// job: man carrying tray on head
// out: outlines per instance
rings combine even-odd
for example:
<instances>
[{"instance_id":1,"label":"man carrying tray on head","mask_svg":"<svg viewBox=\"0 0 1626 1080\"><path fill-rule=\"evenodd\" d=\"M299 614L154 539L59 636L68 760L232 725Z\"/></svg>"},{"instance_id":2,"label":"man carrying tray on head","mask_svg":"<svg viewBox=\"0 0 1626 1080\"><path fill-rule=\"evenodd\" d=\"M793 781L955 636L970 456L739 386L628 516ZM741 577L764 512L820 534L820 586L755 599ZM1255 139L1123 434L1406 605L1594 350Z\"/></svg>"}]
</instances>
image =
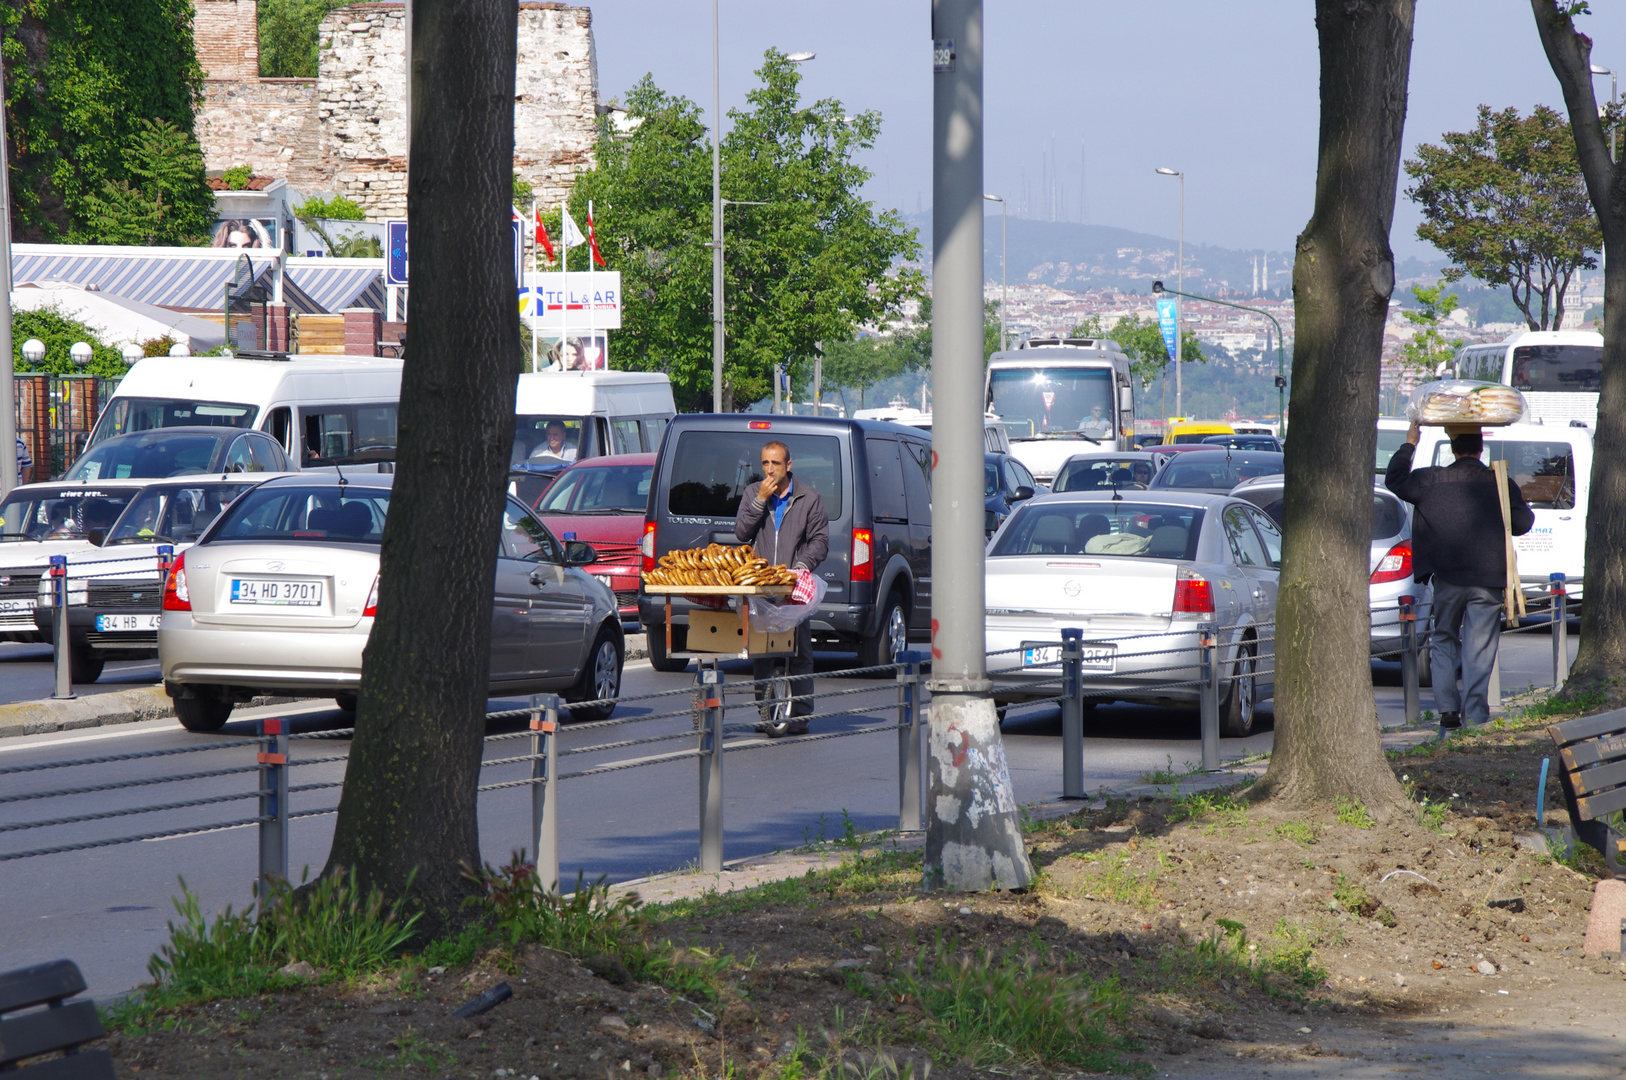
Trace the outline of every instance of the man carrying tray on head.
<instances>
[{"instance_id":1,"label":"man carrying tray on head","mask_svg":"<svg viewBox=\"0 0 1626 1080\"><path fill-rule=\"evenodd\" d=\"M757 554L771 563L814 573L827 555L829 547L828 517L819 494L806 484L794 481L789 448L778 440L765 443L759 456L763 479L754 492L748 490L741 499L734 530L737 540L752 544ZM795 628L795 650L790 662L791 692L796 698L789 709L792 719L784 734L805 734L809 723L801 718L813 712L813 665L810 622L805 620ZM753 679L762 680L774 677L773 660L763 657L753 661ZM768 716L757 727L773 735ZM765 687L757 686L756 697L765 698Z\"/></svg>"},{"instance_id":2,"label":"man carrying tray on head","mask_svg":"<svg viewBox=\"0 0 1626 1080\"><path fill-rule=\"evenodd\" d=\"M1488 722L1488 682L1497 657L1500 620L1508 577L1507 546L1495 473L1480 462L1484 441L1478 424L1446 424L1455 461L1447 467L1411 468L1421 428L1415 419L1408 430L1407 441L1391 457L1384 480L1389 490L1415 507L1412 534L1414 576L1420 585L1433 578L1433 627L1429 640L1433 690L1444 730ZM1506 483L1512 535L1529 532L1535 519L1518 486L1510 478ZM1460 699L1456 688L1459 663L1463 682Z\"/></svg>"}]
</instances>

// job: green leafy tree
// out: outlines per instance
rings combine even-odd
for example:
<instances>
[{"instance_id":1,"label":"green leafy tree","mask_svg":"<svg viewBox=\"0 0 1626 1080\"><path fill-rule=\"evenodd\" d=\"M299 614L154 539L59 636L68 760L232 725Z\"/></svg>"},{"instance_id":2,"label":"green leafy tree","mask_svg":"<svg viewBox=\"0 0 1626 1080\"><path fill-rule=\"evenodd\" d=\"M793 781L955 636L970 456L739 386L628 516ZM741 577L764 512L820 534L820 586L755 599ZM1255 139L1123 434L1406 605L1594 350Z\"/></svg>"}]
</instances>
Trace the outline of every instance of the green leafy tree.
<instances>
[{"instance_id":1,"label":"green leafy tree","mask_svg":"<svg viewBox=\"0 0 1626 1080\"><path fill-rule=\"evenodd\" d=\"M523 211L527 211L534 196L533 185L516 172L513 176L513 206Z\"/></svg>"},{"instance_id":2,"label":"green leafy tree","mask_svg":"<svg viewBox=\"0 0 1626 1080\"><path fill-rule=\"evenodd\" d=\"M1425 218L1416 235L1440 248L1456 264L1443 272L1448 282L1470 275L1483 282L1506 287L1532 330L1555 328L1562 322L1567 287L1576 268L1596 268L1594 253L1602 247L1602 235L1581 176L1573 135L1563 117L1547 106L1537 106L1527 118L1511 108L1496 112L1481 104L1473 131L1444 134L1441 145L1419 145L1416 159L1404 162L1407 175L1416 183L1405 192L1420 207Z\"/></svg>"},{"instance_id":3,"label":"green leafy tree","mask_svg":"<svg viewBox=\"0 0 1626 1080\"><path fill-rule=\"evenodd\" d=\"M1464 343L1463 339L1448 340L1439 330L1440 323L1458 306L1458 295L1446 291L1446 284L1442 281L1434 286L1412 285L1412 292L1419 305L1417 309L1403 309L1403 316L1419 330L1402 348L1399 359L1402 365L1430 377L1442 362L1450 360Z\"/></svg>"},{"instance_id":4,"label":"green leafy tree","mask_svg":"<svg viewBox=\"0 0 1626 1080\"><path fill-rule=\"evenodd\" d=\"M57 375L82 373L107 378L120 378L127 370L120 351L105 344L95 329L64 314L56 307L43 307L38 310L14 310L12 321L13 361L16 372L41 372ZM37 367L28 363L22 353L22 344L31 338L37 338L46 345L46 355ZM94 355L84 369L77 369L70 358L71 345L82 341L91 345Z\"/></svg>"},{"instance_id":5,"label":"green leafy tree","mask_svg":"<svg viewBox=\"0 0 1626 1080\"><path fill-rule=\"evenodd\" d=\"M1108 338L1118 342L1130 359L1132 372L1144 389L1160 376L1171 361L1158 323L1154 318L1131 315L1121 318L1108 330L1099 315L1092 315L1073 329L1068 336L1090 338ZM1206 363L1208 358L1194 333L1182 327L1181 336L1182 363Z\"/></svg>"},{"instance_id":6,"label":"green leafy tree","mask_svg":"<svg viewBox=\"0 0 1626 1080\"><path fill-rule=\"evenodd\" d=\"M192 38L193 0L15 0L0 7L5 82L15 236L21 240L50 240L81 230L89 223L92 199L105 199L107 181L143 186L128 170L129 149L143 121L163 121L190 135L203 81Z\"/></svg>"},{"instance_id":7,"label":"green leafy tree","mask_svg":"<svg viewBox=\"0 0 1626 1080\"><path fill-rule=\"evenodd\" d=\"M140 120L126 154L125 167L129 180L105 180L101 194L87 197L87 225L75 231L75 239L85 242L148 245L180 245L201 242L214 220L214 196L206 181L201 153L193 136L165 120Z\"/></svg>"},{"instance_id":8,"label":"green leafy tree","mask_svg":"<svg viewBox=\"0 0 1626 1080\"><path fill-rule=\"evenodd\" d=\"M857 193L871 174L854 161L879 135L880 115L870 112L849 116L837 100L801 101L797 68L776 50L769 50L745 110L731 112L732 129L722 142L723 194L728 199L767 205L729 207L725 224L727 349L723 396L727 410L771 395L773 365L786 362L797 382L808 378L816 342L852 341L858 326L883 324L924 287L922 273L896 264L919 256L916 235L893 210L879 213ZM610 269L620 270L626 303L616 359L636 369L666 371L682 408L706 407L711 393L711 254L710 149L699 110L691 101L660 90L647 75L626 97L629 115L640 122L630 135L602 123L596 167L580 178L569 200L572 214L584 227L588 201L594 202L600 249Z\"/></svg>"},{"instance_id":9,"label":"green leafy tree","mask_svg":"<svg viewBox=\"0 0 1626 1080\"><path fill-rule=\"evenodd\" d=\"M367 215L360 205L342 195L330 199L315 197L306 199L295 212L295 216L303 225L317 236L332 257L345 258L381 258L383 254L381 241L376 237L357 232L338 233L331 231L324 222L337 220L364 221Z\"/></svg>"},{"instance_id":10,"label":"green leafy tree","mask_svg":"<svg viewBox=\"0 0 1626 1080\"><path fill-rule=\"evenodd\" d=\"M260 76L267 78L315 78L318 73L318 48L320 24L328 13L347 4L348 0L260 0L258 11L259 56Z\"/></svg>"}]
</instances>

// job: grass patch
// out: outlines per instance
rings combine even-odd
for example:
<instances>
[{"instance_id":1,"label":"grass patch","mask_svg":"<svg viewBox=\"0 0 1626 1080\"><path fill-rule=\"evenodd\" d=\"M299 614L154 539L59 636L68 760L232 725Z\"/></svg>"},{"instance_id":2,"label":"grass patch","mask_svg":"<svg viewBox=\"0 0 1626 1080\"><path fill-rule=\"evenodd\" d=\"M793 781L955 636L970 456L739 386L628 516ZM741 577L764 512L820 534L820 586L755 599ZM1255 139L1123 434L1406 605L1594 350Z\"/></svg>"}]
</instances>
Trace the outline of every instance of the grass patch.
<instances>
[{"instance_id":1,"label":"grass patch","mask_svg":"<svg viewBox=\"0 0 1626 1080\"><path fill-rule=\"evenodd\" d=\"M1364 805L1357 800L1339 797L1336 800L1336 815L1339 823L1352 826L1359 829L1375 829L1376 821Z\"/></svg>"},{"instance_id":2,"label":"grass patch","mask_svg":"<svg viewBox=\"0 0 1626 1080\"><path fill-rule=\"evenodd\" d=\"M1136 857L1134 853L1099 851L1075 856L1086 863L1102 867L1099 871L1088 878L1084 887L1086 898L1123 904L1143 910L1151 910L1158 905L1157 886L1163 872L1169 868L1165 854L1154 851L1155 865L1138 867L1134 865Z\"/></svg>"},{"instance_id":3,"label":"grass patch","mask_svg":"<svg viewBox=\"0 0 1626 1080\"><path fill-rule=\"evenodd\" d=\"M1248 825L1247 806L1238 796L1239 789L1217 789L1195 792L1174 798L1168 817L1170 824L1186 820L1196 821L1206 820L1216 827L1242 827Z\"/></svg>"},{"instance_id":4,"label":"grass patch","mask_svg":"<svg viewBox=\"0 0 1626 1080\"><path fill-rule=\"evenodd\" d=\"M1399 922L1392 911L1370 896L1359 883L1339 874L1335 883L1334 897L1338 904L1353 914L1365 918L1371 918L1387 928L1394 928Z\"/></svg>"},{"instance_id":5,"label":"grass patch","mask_svg":"<svg viewBox=\"0 0 1626 1080\"><path fill-rule=\"evenodd\" d=\"M1322 828L1316 823L1297 821L1292 821L1279 824L1274 827L1274 832L1277 838L1291 841L1307 846L1318 843Z\"/></svg>"},{"instance_id":6,"label":"grass patch","mask_svg":"<svg viewBox=\"0 0 1626 1080\"><path fill-rule=\"evenodd\" d=\"M1607 701L1605 690L1599 689L1592 691L1585 691L1572 696L1562 691L1533 702L1521 709L1517 715L1518 720L1545 720L1562 716L1582 715L1602 709Z\"/></svg>"},{"instance_id":7,"label":"grass patch","mask_svg":"<svg viewBox=\"0 0 1626 1080\"><path fill-rule=\"evenodd\" d=\"M895 991L912 996L926 1013L933 1030L950 1059L968 1060L983 1068L1016 1065L1032 1068L1065 1065L1092 1071L1151 1075L1150 1067L1126 1061L1122 1055L1131 1045L1113 1030L1127 1021L1129 1007L1115 979L1097 981L1084 974L1070 973L1045 950L1026 953L957 952L940 940L935 953L920 954L917 971L895 982Z\"/></svg>"},{"instance_id":8,"label":"grass patch","mask_svg":"<svg viewBox=\"0 0 1626 1080\"><path fill-rule=\"evenodd\" d=\"M1172 761L1172 755L1166 755L1166 768L1146 771L1141 774L1141 779L1143 783L1166 786L1176 784L1182 779L1196 774L1200 771L1200 767L1190 762L1183 763L1180 771L1176 771Z\"/></svg>"},{"instance_id":9,"label":"grass patch","mask_svg":"<svg viewBox=\"0 0 1626 1080\"><path fill-rule=\"evenodd\" d=\"M1191 977L1213 984L1223 979L1235 982L1250 982L1269 996L1299 999L1326 980L1328 974L1315 960L1315 949L1329 940L1322 933L1281 919L1262 944L1250 941L1244 924L1220 917L1208 934L1186 948L1166 950L1160 964L1163 980L1172 983Z\"/></svg>"}]
</instances>

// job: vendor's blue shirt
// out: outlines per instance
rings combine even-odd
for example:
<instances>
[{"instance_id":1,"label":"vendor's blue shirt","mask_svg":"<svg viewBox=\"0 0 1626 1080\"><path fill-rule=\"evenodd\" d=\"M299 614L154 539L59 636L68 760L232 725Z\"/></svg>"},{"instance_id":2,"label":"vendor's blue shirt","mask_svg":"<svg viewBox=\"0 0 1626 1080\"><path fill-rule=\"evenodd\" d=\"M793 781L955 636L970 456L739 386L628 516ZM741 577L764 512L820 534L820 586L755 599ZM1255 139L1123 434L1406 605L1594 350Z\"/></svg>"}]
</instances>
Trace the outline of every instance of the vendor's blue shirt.
<instances>
[{"instance_id":1,"label":"vendor's blue shirt","mask_svg":"<svg viewBox=\"0 0 1626 1080\"><path fill-rule=\"evenodd\" d=\"M782 524L783 517L790 501L794 486L793 480L782 495L775 495L771 497L772 506L776 532Z\"/></svg>"}]
</instances>

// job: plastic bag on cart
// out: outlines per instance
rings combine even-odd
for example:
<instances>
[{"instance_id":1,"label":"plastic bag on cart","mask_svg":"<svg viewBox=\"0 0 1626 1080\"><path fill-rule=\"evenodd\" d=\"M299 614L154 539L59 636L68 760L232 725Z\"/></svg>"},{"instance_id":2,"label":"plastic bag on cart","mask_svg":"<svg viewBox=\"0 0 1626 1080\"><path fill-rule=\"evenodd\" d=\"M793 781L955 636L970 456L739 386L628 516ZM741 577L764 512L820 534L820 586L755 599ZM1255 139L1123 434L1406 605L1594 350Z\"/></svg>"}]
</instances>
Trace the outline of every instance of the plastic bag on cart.
<instances>
[{"instance_id":1,"label":"plastic bag on cart","mask_svg":"<svg viewBox=\"0 0 1626 1080\"><path fill-rule=\"evenodd\" d=\"M813 614L828 592L828 582L808 571L797 571L798 585L791 596L783 598L785 603L776 603L777 597L748 596L750 624L769 633L784 633L790 631Z\"/></svg>"}]
</instances>

